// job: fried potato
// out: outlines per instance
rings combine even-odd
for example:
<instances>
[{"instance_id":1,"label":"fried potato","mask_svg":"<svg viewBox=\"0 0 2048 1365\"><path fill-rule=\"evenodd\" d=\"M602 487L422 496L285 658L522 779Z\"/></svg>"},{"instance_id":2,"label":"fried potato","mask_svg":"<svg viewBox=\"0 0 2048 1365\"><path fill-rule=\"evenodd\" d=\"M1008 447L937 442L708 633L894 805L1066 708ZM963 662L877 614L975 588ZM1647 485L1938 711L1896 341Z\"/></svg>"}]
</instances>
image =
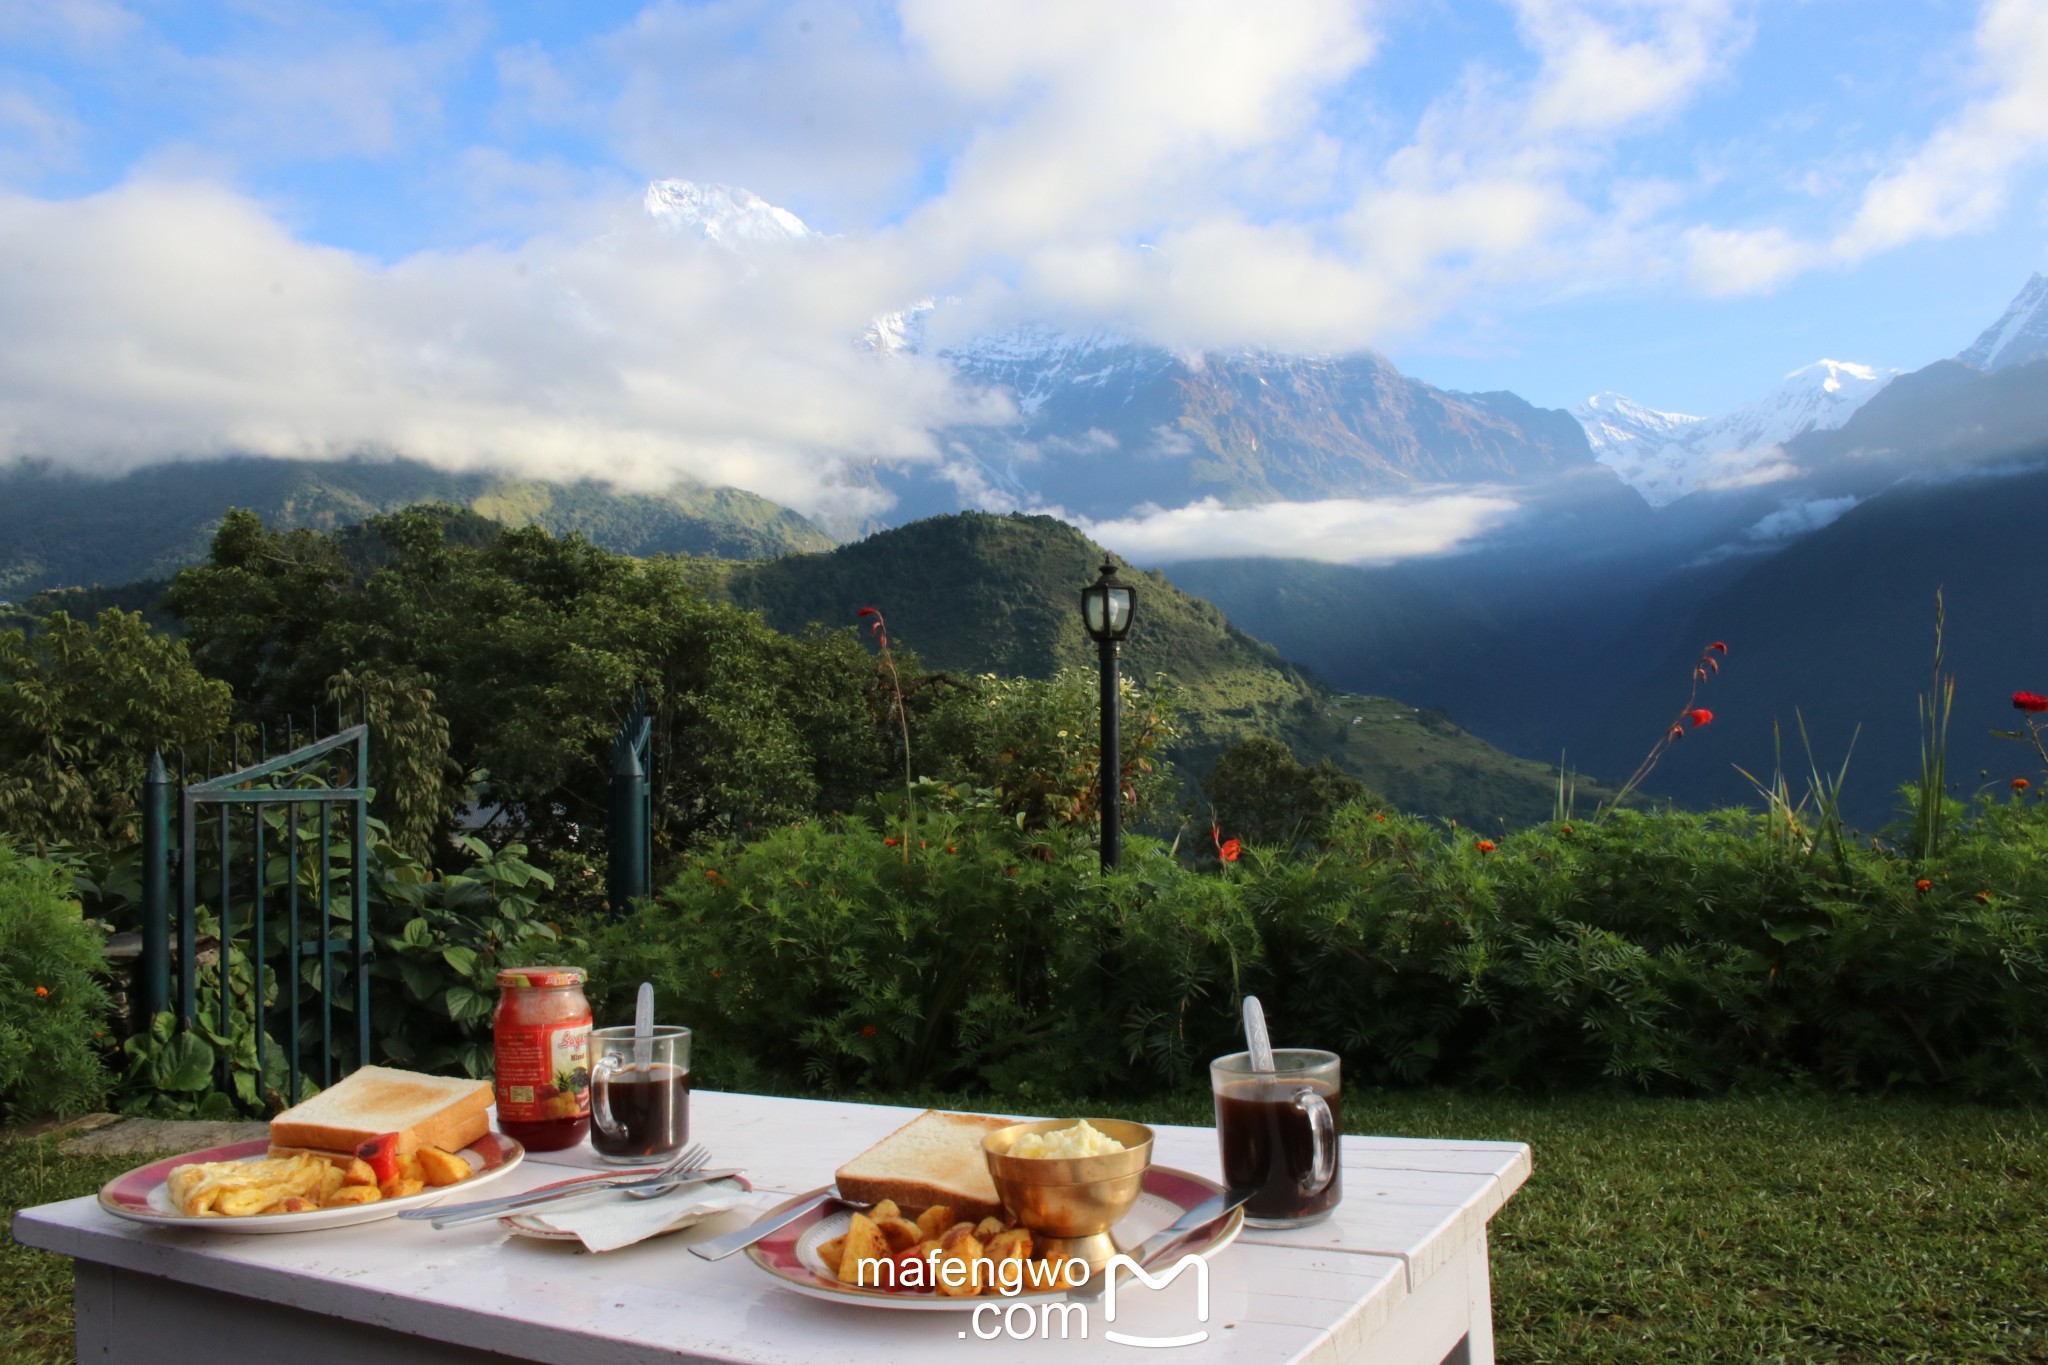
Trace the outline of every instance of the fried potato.
<instances>
[{"instance_id":1,"label":"fried potato","mask_svg":"<svg viewBox=\"0 0 2048 1365\"><path fill-rule=\"evenodd\" d=\"M991 1216L980 1221L975 1227L974 1231L977 1239L985 1243L1004 1230L1003 1220L997 1217Z\"/></svg>"},{"instance_id":2,"label":"fried potato","mask_svg":"<svg viewBox=\"0 0 2048 1365\"><path fill-rule=\"evenodd\" d=\"M921 1230L916 1223L898 1217L874 1220L888 1243L892 1254L899 1253L918 1244L923 1238Z\"/></svg>"},{"instance_id":3,"label":"fried potato","mask_svg":"<svg viewBox=\"0 0 2048 1365\"><path fill-rule=\"evenodd\" d=\"M1008 1259L1030 1260L1034 1249L1034 1242L1030 1230L1022 1228L1013 1228L999 1233L986 1243L986 1253L993 1260L1000 1261Z\"/></svg>"},{"instance_id":4,"label":"fried potato","mask_svg":"<svg viewBox=\"0 0 2048 1365\"><path fill-rule=\"evenodd\" d=\"M968 1228L964 1236L949 1239L935 1265L937 1294L947 1297L969 1297L977 1295L990 1281L985 1270L977 1281L976 1262L984 1260L982 1247Z\"/></svg>"},{"instance_id":5,"label":"fried potato","mask_svg":"<svg viewBox=\"0 0 2048 1365\"><path fill-rule=\"evenodd\" d=\"M884 1287L876 1262L890 1260L891 1254L887 1241L878 1227L866 1214L856 1212L852 1217L851 1224L845 1237L837 1272L841 1283Z\"/></svg>"},{"instance_id":6,"label":"fried potato","mask_svg":"<svg viewBox=\"0 0 2048 1365\"><path fill-rule=\"evenodd\" d=\"M823 1243L816 1250L822 1262L836 1275L847 1239L843 1235Z\"/></svg>"},{"instance_id":7,"label":"fried potato","mask_svg":"<svg viewBox=\"0 0 2048 1365\"><path fill-rule=\"evenodd\" d=\"M973 1227L964 1223L955 1223L938 1238L942 1253L950 1256L965 1240L976 1240Z\"/></svg>"},{"instance_id":8,"label":"fried potato","mask_svg":"<svg viewBox=\"0 0 2048 1365\"><path fill-rule=\"evenodd\" d=\"M895 1201L891 1199L884 1199L878 1203L868 1212L868 1216L874 1221L879 1224L889 1219L901 1217L901 1211Z\"/></svg>"},{"instance_id":9,"label":"fried potato","mask_svg":"<svg viewBox=\"0 0 2048 1365\"><path fill-rule=\"evenodd\" d=\"M316 1192L312 1192L308 1197L315 1197L318 1202L322 1203L343 1188L345 1181L345 1174L344 1170L330 1163L321 1173L320 1184Z\"/></svg>"},{"instance_id":10,"label":"fried potato","mask_svg":"<svg viewBox=\"0 0 2048 1365\"><path fill-rule=\"evenodd\" d=\"M430 1186L441 1187L459 1183L469 1178L472 1173L468 1162L460 1156L432 1147L424 1147L416 1155L425 1183Z\"/></svg>"},{"instance_id":11,"label":"fried potato","mask_svg":"<svg viewBox=\"0 0 2048 1365\"><path fill-rule=\"evenodd\" d=\"M296 1196L285 1199L264 1212L307 1212L323 1207L320 1203L312 1199Z\"/></svg>"},{"instance_id":12,"label":"fried potato","mask_svg":"<svg viewBox=\"0 0 2048 1365\"><path fill-rule=\"evenodd\" d=\"M958 1216L948 1205L934 1205L923 1211L915 1221L926 1239L938 1236L955 1224L958 1220Z\"/></svg>"},{"instance_id":13,"label":"fried potato","mask_svg":"<svg viewBox=\"0 0 2048 1365\"><path fill-rule=\"evenodd\" d=\"M397 1178L402 1181L419 1181L423 1188L426 1183L420 1152L403 1153L399 1159L398 1174Z\"/></svg>"},{"instance_id":14,"label":"fried potato","mask_svg":"<svg viewBox=\"0 0 2048 1365\"><path fill-rule=\"evenodd\" d=\"M331 1208L365 1204L378 1201L382 1196L377 1186L373 1185L350 1184L344 1186L323 1201L322 1207Z\"/></svg>"},{"instance_id":15,"label":"fried potato","mask_svg":"<svg viewBox=\"0 0 2048 1365\"><path fill-rule=\"evenodd\" d=\"M374 1172L369 1163L358 1157L352 1157L343 1174L343 1184L354 1187L361 1186L375 1187L378 1183Z\"/></svg>"},{"instance_id":16,"label":"fried potato","mask_svg":"<svg viewBox=\"0 0 2048 1365\"><path fill-rule=\"evenodd\" d=\"M426 1187L423 1179L400 1177L379 1187L382 1197L386 1199L402 1199L419 1193Z\"/></svg>"}]
</instances>

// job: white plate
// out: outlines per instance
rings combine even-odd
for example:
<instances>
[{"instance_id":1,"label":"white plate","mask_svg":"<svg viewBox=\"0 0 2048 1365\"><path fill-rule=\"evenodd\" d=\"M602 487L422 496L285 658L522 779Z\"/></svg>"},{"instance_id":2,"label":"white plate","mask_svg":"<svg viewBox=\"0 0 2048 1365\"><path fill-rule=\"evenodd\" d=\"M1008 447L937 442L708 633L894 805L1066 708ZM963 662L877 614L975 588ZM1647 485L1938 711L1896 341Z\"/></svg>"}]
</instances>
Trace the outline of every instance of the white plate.
<instances>
[{"instance_id":1,"label":"white plate","mask_svg":"<svg viewBox=\"0 0 2048 1365\"><path fill-rule=\"evenodd\" d=\"M455 1185L428 1188L415 1195L329 1209L235 1217L186 1215L175 1206L164 1184L172 1169L187 1163L260 1160L269 1154L268 1139L258 1139L166 1158L132 1170L103 1185L98 1196L101 1207L116 1216L140 1223L236 1234L273 1234L337 1228L391 1218L407 1209L426 1206L457 1193L469 1191L507 1174L524 1160L524 1147L515 1140L493 1131L459 1153L471 1167L472 1177Z\"/></svg>"},{"instance_id":2,"label":"white plate","mask_svg":"<svg viewBox=\"0 0 2048 1365\"><path fill-rule=\"evenodd\" d=\"M1063 1301L1068 1295L1066 1289L997 1296L946 1297L931 1293L858 1287L841 1283L818 1255L817 1247L846 1231L853 1213L840 1207L817 1209L746 1248L747 1258L788 1288L811 1297L869 1307L910 1311L970 1311L980 1304ZM1223 1190L1212 1181L1182 1170L1154 1165L1145 1172L1143 1189L1129 1213L1111 1230L1120 1247L1134 1247ZM1209 1258L1228 1246L1243 1228L1241 1207L1197 1234L1181 1250ZM760 1214L764 1218L821 1192L814 1191Z\"/></svg>"}]
</instances>

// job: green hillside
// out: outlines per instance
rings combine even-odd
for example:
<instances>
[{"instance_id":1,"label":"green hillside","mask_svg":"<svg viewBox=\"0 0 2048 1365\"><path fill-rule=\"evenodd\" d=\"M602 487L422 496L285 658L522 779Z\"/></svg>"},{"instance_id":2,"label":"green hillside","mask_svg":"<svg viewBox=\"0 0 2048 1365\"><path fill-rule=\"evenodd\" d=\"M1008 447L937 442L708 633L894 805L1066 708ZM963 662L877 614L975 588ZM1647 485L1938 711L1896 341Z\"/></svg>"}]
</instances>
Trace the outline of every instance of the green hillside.
<instances>
[{"instance_id":1,"label":"green hillside","mask_svg":"<svg viewBox=\"0 0 2048 1365\"><path fill-rule=\"evenodd\" d=\"M1123 569L1138 589L1136 623L1124 650L1126 671L1142 680L1162 673L1184 692L1189 706L1185 739L1174 756L1187 776L1200 777L1228 743L1255 733L1284 738L1304 763L1329 758L1402 807L1488 829L1547 818L1554 807L1555 774L1544 765L1508 756L1445 718L1390 699L1334 693L1234 626L1211 604L1185 594L1157 573ZM1050 517L969 513L928 519L826 552L727 567L726 593L784 631L852 625L860 608L871 605L885 613L893 639L935 670L1044 677L1063 667L1093 667L1097 654L1079 624L1078 591L1093 579L1104 552L1077 530Z\"/></svg>"},{"instance_id":2,"label":"green hillside","mask_svg":"<svg viewBox=\"0 0 2048 1365\"><path fill-rule=\"evenodd\" d=\"M445 503L472 510L506 525L538 524L558 534L579 533L604 548L632 554L681 553L748 559L830 548L832 539L789 509L737 489L681 486L662 494L627 494L593 482L555 483L441 470L415 461L235 459L159 464L114 479L95 479L22 462L0 469L0 597L21 599L44 589L162 578L204 557L213 529L228 506L250 508L272 527L341 528L376 514L422 503Z\"/></svg>"}]
</instances>

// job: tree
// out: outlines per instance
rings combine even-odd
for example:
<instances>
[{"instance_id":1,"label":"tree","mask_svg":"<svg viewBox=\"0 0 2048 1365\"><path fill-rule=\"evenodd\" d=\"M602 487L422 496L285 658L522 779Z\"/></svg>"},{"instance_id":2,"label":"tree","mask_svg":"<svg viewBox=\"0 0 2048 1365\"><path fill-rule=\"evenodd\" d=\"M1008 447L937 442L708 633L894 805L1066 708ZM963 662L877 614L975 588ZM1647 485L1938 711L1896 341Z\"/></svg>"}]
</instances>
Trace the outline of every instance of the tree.
<instances>
[{"instance_id":1,"label":"tree","mask_svg":"<svg viewBox=\"0 0 2048 1365\"><path fill-rule=\"evenodd\" d=\"M0 829L39 846L58 840L97 852L127 846L139 838L139 795L151 751L162 750L174 764L179 748L193 753L227 735L232 697L228 684L202 676L183 643L151 629L140 614L109 608L90 626L58 611L39 621L33 636L22 630L0 632Z\"/></svg>"},{"instance_id":2,"label":"tree","mask_svg":"<svg viewBox=\"0 0 2048 1365\"><path fill-rule=\"evenodd\" d=\"M1253 843L1283 846L1322 840L1328 829L1331 815L1340 806L1371 795L1363 783L1326 761L1312 768L1299 763L1285 744L1268 737L1258 736L1239 741L1224 752L1202 786L1222 835Z\"/></svg>"}]
</instances>

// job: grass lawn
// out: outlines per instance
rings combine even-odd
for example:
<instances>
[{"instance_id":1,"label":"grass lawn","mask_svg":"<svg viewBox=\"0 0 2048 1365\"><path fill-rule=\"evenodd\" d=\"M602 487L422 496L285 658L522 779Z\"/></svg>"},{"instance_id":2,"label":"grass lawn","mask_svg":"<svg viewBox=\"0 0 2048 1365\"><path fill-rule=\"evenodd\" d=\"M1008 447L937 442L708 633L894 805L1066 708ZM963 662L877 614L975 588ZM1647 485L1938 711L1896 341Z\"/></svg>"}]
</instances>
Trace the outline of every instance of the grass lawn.
<instances>
[{"instance_id":1,"label":"grass lawn","mask_svg":"<svg viewBox=\"0 0 2048 1365\"><path fill-rule=\"evenodd\" d=\"M1923 1361L2048 1362L2048 1111L1836 1098L1784 1097L1680 1101L1594 1095L1542 1100L1353 1092L1345 1109L1350 1130L1530 1142L1537 1173L1492 1224L1497 1348L1503 1362L1726 1360L1804 1362ZM0 1248L0 1354L8 1361L69 1361L70 1301L67 1263L5 1242ZM8 1209L88 1193L138 1158L60 1159L47 1142L0 1143L0 1193ZM1131 1118L1206 1124L1206 1096L1121 1108Z\"/></svg>"}]
</instances>

